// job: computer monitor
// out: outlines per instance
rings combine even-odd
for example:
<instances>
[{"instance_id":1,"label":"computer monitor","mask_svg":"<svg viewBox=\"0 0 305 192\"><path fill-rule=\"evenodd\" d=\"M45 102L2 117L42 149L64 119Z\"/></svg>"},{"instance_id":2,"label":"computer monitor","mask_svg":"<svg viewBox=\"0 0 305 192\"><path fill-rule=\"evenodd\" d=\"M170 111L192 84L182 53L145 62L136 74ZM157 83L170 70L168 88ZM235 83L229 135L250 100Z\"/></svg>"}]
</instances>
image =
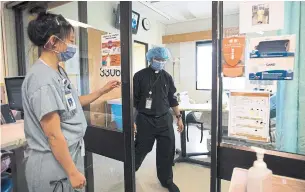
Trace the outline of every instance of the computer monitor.
<instances>
[{"instance_id":1,"label":"computer monitor","mask_svg":"<svg viewBox=\"0 0 305 192\"><path fill-rule=\"evenodd\" d=\"M22 98L22 92L21 94L22 84L23 82L25 77L23 76L19 76L21 77L13 77L5 78L5 83L7 95L9 105L10 109L18 111L23 111Z\"/></svg>"},{"instance_id":2,"label":"computer monitor","mask_svg":"<svg viewBox=\"0 0 305 192\"><path fill-rule=\"evenodd\" d=\"M133 34L137 34L139 25L140 15L140 14L134 11L132 11L132 32ZM116 13L118 14L116 14L115 23L115 28L120 29L120 6L119 3L117 9Z\"/></svg>"}]
</instances>

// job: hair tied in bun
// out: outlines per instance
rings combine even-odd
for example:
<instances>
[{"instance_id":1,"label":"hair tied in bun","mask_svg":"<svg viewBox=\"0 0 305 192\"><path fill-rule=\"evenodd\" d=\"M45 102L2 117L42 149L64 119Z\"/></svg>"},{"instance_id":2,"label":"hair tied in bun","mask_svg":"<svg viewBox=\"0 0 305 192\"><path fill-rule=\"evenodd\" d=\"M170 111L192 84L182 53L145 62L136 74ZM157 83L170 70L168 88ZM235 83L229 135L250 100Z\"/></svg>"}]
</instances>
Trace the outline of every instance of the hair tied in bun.
<instances>
[{"instance_id":1,"label":"hair tied in bun","mask_svg":"<svg viewBox=\"0 0 305 192\"><path fill-rule=\"evenodd\" d=\"M43 15L47 14L47 10L48 6L47 7L47 2L30 2L29 6L28 4L28 9L30 14L36 14L38 15L45 14Z\"/></svg>"},{"instance_id":2,"label":"hair tied in bun","mask_svg":"<svg viewBox=\"0 0 305 192\"><path fill-rule=\"evenodd\" d=\"M38 16L34 19L29 22L27 30L28 32L28 36L32 43L37 46L43 47L48 41L50 37L54 35L63 40L69 36L74 29L72 25L67 21L66 21L64 17L60 15L51 13L47 13L46 10L39 7L40 8L36 8L36 14L38 14ZM37 11L39 10L40 12Z\"/></svg>"}]
</instances>

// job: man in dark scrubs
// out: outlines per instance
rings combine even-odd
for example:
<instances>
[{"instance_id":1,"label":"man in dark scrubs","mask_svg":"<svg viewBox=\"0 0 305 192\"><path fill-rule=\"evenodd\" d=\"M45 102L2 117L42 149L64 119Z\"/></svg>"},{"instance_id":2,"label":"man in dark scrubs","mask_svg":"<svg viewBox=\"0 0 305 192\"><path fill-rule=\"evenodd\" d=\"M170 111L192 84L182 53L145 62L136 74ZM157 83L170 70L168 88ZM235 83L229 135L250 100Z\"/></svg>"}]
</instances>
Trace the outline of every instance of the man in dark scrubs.
<instances>
[{"instance_id":1,"label":"man in dark scrubs","mask_svg":"<svg viewBox=\"0 0 305 192\"><path fill-rule=\"evenodd\" d=\"M173 126L173 117L170 112L170 108L172 108L177 119L178 132L182 132L184 128L178 106L179 105L175 95L176 89L172 78L170 74L163 70L166 63L169 59L169 53L168 49L161 47L156 47L149 50L146 56L150 66L136 73L133 80L134 86L134 106L136 110L136 115L135 128L136 132L135 149L135 158L136 170L138 170L147 154L152 150L155 140L157 141L156 158L157 168L157 176L163 187L167 188L171 192L180 192L179 188L173 183L173 173L172 168L175 152L175 138Z\"/></svg>"}]
</instances>

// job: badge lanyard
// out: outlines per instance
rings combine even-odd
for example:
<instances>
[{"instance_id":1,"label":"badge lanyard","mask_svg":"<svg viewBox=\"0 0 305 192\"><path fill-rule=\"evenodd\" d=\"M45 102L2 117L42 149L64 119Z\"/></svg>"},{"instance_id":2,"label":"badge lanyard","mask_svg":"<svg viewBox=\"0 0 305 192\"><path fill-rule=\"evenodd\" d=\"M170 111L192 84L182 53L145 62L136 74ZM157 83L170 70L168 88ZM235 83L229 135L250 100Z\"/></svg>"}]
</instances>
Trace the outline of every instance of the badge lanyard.
<instances>
[{"instance_id":1,"label":"badge lanyard","mask_svg":"<svg viewBox=\"0 0 305 192\"><path fill-rule=\"evenodd\" d=\"M149 90L149 98L152 98L152 90L155 85L159 79L161 75L161 71L157 78L152 85Z\"/></svg>"},{"instance_id":2,"label":"badge lanyard","mask_svg":"<svg viewBox=\"0 0 305 192\"><path fill-rule=\"evenodd\" d=\"M146 103L145 108L147 109L151 109L152 105L152 90L156 83L159 79L161 75L161 73L160 73L157 78L152 85L149 90L151 90L149 92L149 96L150 97L146 98Z\"/></svg>"}]
</instances>

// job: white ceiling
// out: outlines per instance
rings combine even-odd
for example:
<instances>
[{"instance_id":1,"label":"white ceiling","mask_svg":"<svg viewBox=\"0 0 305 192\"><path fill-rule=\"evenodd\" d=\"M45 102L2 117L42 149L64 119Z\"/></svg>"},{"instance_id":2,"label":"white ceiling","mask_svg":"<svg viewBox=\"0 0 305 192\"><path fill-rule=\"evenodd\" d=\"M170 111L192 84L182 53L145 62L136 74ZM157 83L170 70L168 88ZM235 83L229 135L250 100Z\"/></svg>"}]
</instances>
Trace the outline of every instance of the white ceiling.
<instances>
[{"instance_id":1,"label":"white ceiling","mask_svg":"<svg viewBox=\"0 0 305 192\"><path fill-rule=\"evenodd\" d=\"M164 13L170 17L170 21L138 1L133 1L133 10L137 12L144 13L147 17L154 18L158 21L166 25L171 24L182 22L206 18L212 18L212 1L149 1L145 2L149 3L158 10ZM224 11L224 15L235 14L239 12L239 2L235 1L225 1L223 7Z\"/></svg>"}]
</instances>

